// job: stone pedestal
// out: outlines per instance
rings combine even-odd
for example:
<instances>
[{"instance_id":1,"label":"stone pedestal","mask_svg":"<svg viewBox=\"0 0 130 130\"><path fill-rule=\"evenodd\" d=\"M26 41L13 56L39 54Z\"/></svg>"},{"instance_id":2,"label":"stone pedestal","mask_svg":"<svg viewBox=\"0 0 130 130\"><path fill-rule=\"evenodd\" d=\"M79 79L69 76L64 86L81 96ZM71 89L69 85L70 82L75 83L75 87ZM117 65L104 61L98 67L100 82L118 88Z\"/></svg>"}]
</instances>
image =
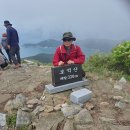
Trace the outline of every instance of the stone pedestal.
<instances>
[{"instance_id":1,"label":"stone pedestal","mask_svg":"<svg viewBox=\"0 0 130 130\"><path fill-rule=\"evenodd\" d=\"M80 87L87 85L88 85L88 81L89 80L85 79L81 81L79 81L72 83L67 84L55 87L51 84L47 85L45 85L46 90L51 94L53 93L57 93L63 91L75 88Z\"/></svg>"}]
</instances>

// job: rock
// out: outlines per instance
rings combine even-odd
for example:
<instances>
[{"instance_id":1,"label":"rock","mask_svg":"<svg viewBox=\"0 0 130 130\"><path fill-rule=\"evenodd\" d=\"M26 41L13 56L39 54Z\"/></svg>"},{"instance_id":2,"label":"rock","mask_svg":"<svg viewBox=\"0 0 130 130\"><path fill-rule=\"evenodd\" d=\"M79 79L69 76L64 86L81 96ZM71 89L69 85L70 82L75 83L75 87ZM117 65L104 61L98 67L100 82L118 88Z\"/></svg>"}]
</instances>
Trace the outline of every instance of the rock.
<instances>
[{"instance_id":1,"label":"rock","mask_svg":"<svg viewBox=\"0 0 130 130\"><path fill-rule=\"evenodd\" d=\"M81 109L82 108L78 105L72 104L73 105L69 105L65 107L61 108L61 110L63 113L65 117L66 117L77 114Z\"/></svg>"},{"instance_id":2,"label":"rock","mask_svg":"<svg viewBox=\"0 0 130 130\"><path fill-rule=\"evenodd\" d=\"M114 87L115 89L122 90L122 85L115 84Z\"/></svg>"},{"instance_id":3,"label":"rock","mask_svg":"<svg viewBox=\"0 0 130 130\"><path fill-rule=\"evenodd\" d=\"M116 120L111 118L103 117L98 118L103 122L101 123L116 123Z\"/></svg>"},{"instance_id":4,"label":"rock","mask_svg":"<svg viewBox=\"0 0 130 130\"><path fill-rule=\"evenodd\" d=\"M25 107L20 109L23 111L28 112L32 111L28 108L26 107Z\"/></svg>"},{"instance_id":5,"label":"rock","mask_svg":"<svg viewBox=\"0 0 130 130\"><path fill-rule=\"evenodd\" d=\"M121 101L126 103L129 104L130 104L130 95L128 94L127 93Z\"/></svg>"},{"instance_id":6,"label":"rock","mask_svg":"<svg viewBox=\"0 0 130 130\"><path fill-rule=\"evenodd\" d=\"M65 91L61 93L54 94L53 97L55 101L54 105L55 104L56 105L60 104L64 104L68 98L71 92L71 90L67 90L69 91ZM57 102L57 100L58 100L58 101Z\"/></svg>"},{"instance_id":7,"label":"rock","mask_svg":"<svg viewBox=\"0 0 130 130\"><path fill-rule=\"evenodd\" d=\"M101 130L103 129L99 129L93 125L87 125L89 124L85 125L75 125L74 128L76 130Z\"/></svg>"},{"instance_id":8,"label":"rock","mask_svg":"<svg viewBox=\"0 0 130 130\"><path fill-rule=\"evenodd\" d=\"M36 115L45 110L45 107L39 106L38 105L32 113L35 115Z\"/></svg>"},{"instance_id":9,"label":"rock","mask_svg":"<svg viewBox=\"0 0 130 130\"><path fill-rule=\"evenodd\" d=\"M30 130L34 129L35 130L36 128L36 122L33 122L31 126L32 126L32 129Z\"/></svg>"},{"instance_id":10,"label":"rock","mask_svg":"<svg viewBox=\"0 0 130 130\"><path fill-rule=\"evenodd\" d=\"M12 110L22 108L24 106L26 99L24 95L20 94L16 95L16 98L13 100L9 100L6 104L4 108L4 110L11 114L12 112Z\"/></svg>"},{"instance_id":11,"label":"rock","mask_svg":"<svg viewBox=\"0 0 130 130\"><path fill-rule=\"evenodd\" d=\"M15 100L19 102L22 102L24 104L26 102L26 98L23 94L20 94L16 95L16 96Z\"/></svg>"},{"instance_id":12,"label":"rock","mask_svg":"<svg viewBox=\"0 0 130 130\"><path fill-rule=\"evenodd\" d=\"M113 99L116 100L122 100L124 98L121 96L113 96Z\"/></svg>"},{"instance_id":13,"label":"rock","mask_svg":"<svg viewBox=\"0 0 130 130\"><path fill-rule=\"evenodd\" d=\"M40 99L38 102L38 105L42 105L43 103Z\"/></svg>"},{"instance_id":14,"label":"rock","mask_svg":"<svg viewBox=\"0 0 130 130\"><path fill-rule=\"evenodd\" d=\"M40 119L36 125L36 130L58 130L58 124L64 120L63 114L60 112L55 112L51 113L45 113L43 117L40 118Z\"/></svg>"},{"instance_id":15,"label":"rock","mask_svg":"<svg viewBox=\"0 0 130 130\"><path fill-rule=\"evenodd\" d=\"M118 81L117 80L116 84L114 84L114 88L120 90L122 90L125 86L125 85L127 82L125 78L123 77Z\"/></svg>"},{"instance_id":16,"label":"rock","mask_svg":"<svg viewBox=\"0 0 130 130\"><path fill-rule=\"evenodd\" d=\"M61 104L57 105L54 107L55 112L56 111L60 111L61 109Z\"/></svg>"},{"instance_id":17,"label":"rock","mask_svg":"<svg viewBox=\"0 0 130 130\"><path fill-rule=\"evenodd\" d=\"M92 124L93 123L93 119L91 115L88 110L84 109L82 110L76 115L75 116L75 122L74 122L76 125L81 124L79 125Z\"/></svg>"},{"instance_id":18,"label":"rock","mask_svg":"<svg viewBox=\"0 0 130 130\"><path fill-rule=\"evenodd\" d=\"M113 79L111 78L109 79L110 83L113 83Z\"/></svg>"},{"instance_id":19,"label":"rock","mask_svg":"<svg viewBox=\"0 0 130 130\"><path fill-rule=\"evenodd\" d=\"M87 102L85 107L86 107L87 110L91 110L94 109L94 105L91 103Z\"/></svg>"},{"instance_id":20,"label":"rock","mask_svg":"<svg viewBox=\"0 0 130 130\"><path fill-rule=\"evenodd\" d=\"M0 130L5 128L6 126L6 114L4 114L0 113Z\"/></svg>"},{"instance_id":21,"label":"rock","mask_svg":"<svg viewBox=\"0 0 130 130\"><path fill-rule=\"evenodd\" d=\"M63 130L74 130L73 122L74 121L69 119L65 122Z\"/></svg>"},{"instance_id":22,"label":"rock","mask_svg":"<svg viewBox=\"0 0 130 130\"><path fill-rule=\"evenodd\" d=\"M78 104L82 109L84 106L84 104L80 103Z\"/></svg>"},{"instance_id":23,"label":"rock","mask_svg":"<svg viewBox=\"0 0 130 130\"><path fill-rule=\"evenodd\" d=\"M117 125L112 125L108 124L110 125L105 125L103 130L130 130L130 126Z\"/></svg>"},{"instance_id":24,"label":"rock","mask_svg":"<svg viewBox=\"0 0 130 130\"><path fill-rule=\"evenodd\" d=\"M115 107L122 109L124 109L126 106L126 104L121 102L120 100L119 102L117 102L115 103Z\"/></svg>"},{"instance_id":25,"label":"rock","mask_svg":"<svg viewBox=\"0 0 130 130\"><path fill-rule=\"evenodd\" d=\"M61 107L65 107L69 105L66 103L64 104L62 104Z\"/></svg>"},{"instance_id":26,"label":"rock","mask_svg":"<svg viewBox=\"0 0 130 130\"><path fill-rule=\"evenodd\" d=\"M5 102L9 100L11 97L11 95L9 94L1 94L0 92L0 104Z\"/></svg>"},{"instance_id":27,"label":"rock","mask_svg":"<svg viewBox=\"0 0 130 130\"><path fill-rule=\"evenodd\" d=\"M123 76L119 81L119 83L126 84L127 82L125 78Z\"/></svg>"},{"instance_id":28,"label":"rock","mask_svg":"<svg viewBox=\"0 0 130 130\"><path fill-rule=\"evenodd\" d=\"M44 105L51 106L53 106L54 105L53 96L49 94L47 95L46 96L46 97L43 102L44 102Z\"/></svg>"},{"instance_id":29,"label":"rock","mask_svg":"<svg viewBox=\"0 0 130 130\"><path fill-rule=\"evenodd\" d=\"M11 100L9 100L6 104L4 108L4 111L9 113L12 114L12 111L14 107L13 105L13 101Z\"/></svg>"},{"instance_id":30,"label":"rock","mask_svg":"<svg viewBox=\"0 0 130 130\"><path fill-rule=\"evenodd\" d=\"M93 77L93 81L94 79L95 81L99 80L99 77L97 75L93 75L92 79Z\"/></svg>"},{"instance_id":31,"label":"rock","mask_svg":"<svg viewBox=\"0 0 130 130\"><path fill-rule=\"evenodd\" d=\"M66 118L68 119L74 119L74 115L71 115Z\"/></svg>"},{"instance_id":32,"label":"rock","mask_svg":"<svg viewBox=\"0 0 130 130\"><path fill-rule=\"evenodd\" d=\"M40 100L43 101L45 100L43 99L47 98L45 96L41 96Z\"/></svg>"},{"instance_id":33,"label":"rock","mask_svg":"<svg viewBox=\"0 0 130 130\"><path fill-rule=\"evenodd\" d=\"M27 103L27 105L35 105L39 103L39 100L37 99L31 99L33 100L28 100Z\"/></svg>"},{"instance_id":34,"label":"rock","mask_svg":"<svg viewBox=\"0 0 130 130\"><path fill-rule=\"evenodd\" d=\"M39 108L39 112L41 112L45 110L45 108L46 107L42 106Z\"/></svg>"},{"instance_id":35,"label":"rock","mask_svg":"<svg viewBox=\"0 0 130 130\"><path fill-rule=\"evenodd\" d=\"M104 107L109 106L109 103L107 102L102 102L101 101L100 106Z\"/></svg>"},{"instance_id":36,"label":"rock","mask_svg":"<svg viewBox=\"0 0 130 130\"><path fill-rule=\"evenodd\" d=\"M27 112L22 111L20 108L17 113L16 127L18 128L24 126L29 125L31 122L31 117L29 113Z\"/></svg>"},{"instance_id":37,"label":"rock","mask_svg":"<svg viewBox=\"0 0 130 130\"><path fill-rule=\"evenodd\" d=\"M53 110L53 106L47 106L46 104L45 109L44 111L48 113L52 112Z\"/></svg>"},{"instance_id":38,"label":"rock","mask_svg":"<svg viewBox=\"0 0 130 130\"><path fill-rule=\"evenodd\" d=\"M65 97L64 95L60 97L60 95L55 96L55 94L53 98L54 106L65 103L67 100L67 96Z\"/></svg>"},{"instance_id":39,"label":"rock","mask_svg":"<svg viewBox=\"0 0 130 130\"><path fill-rule=\"evenodd\" d=\"M32 109L33 107L33 105L29 105L31 104L27 105L28 108Z\"/></svg>"},{"instance_id":40,"label":"rock","mask_svg":"<svg viewBox=\"0 0 130 130\"><path fill-rule=\"evenodd\" d=\"M34 109L32 113L35 115L37 115L40 111L38 110L42 107L41 106L37 106L35 109L35 111Z\"/></svg>"},{"instance_id":41,"label":"rock","mask_svg":"<svg viewBox=\"0 0 130 130\"><path fill-rule=\"evenodd\" d=\"M45 89L45 83L41 83L33 89L36 91L41 92L43 92Z\"/></svg>"}]
</instances>

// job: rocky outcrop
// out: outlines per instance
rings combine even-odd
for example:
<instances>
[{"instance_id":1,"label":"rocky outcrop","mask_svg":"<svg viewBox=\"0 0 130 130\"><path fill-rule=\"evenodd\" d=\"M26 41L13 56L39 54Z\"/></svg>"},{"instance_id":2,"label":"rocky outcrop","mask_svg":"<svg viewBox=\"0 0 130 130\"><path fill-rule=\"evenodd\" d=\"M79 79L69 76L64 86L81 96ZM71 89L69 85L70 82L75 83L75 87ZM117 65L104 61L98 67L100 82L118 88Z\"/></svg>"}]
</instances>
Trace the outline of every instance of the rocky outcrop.
<instances>
[{"instance_id":1,"label":"rocky outcrop","mask_svg":"<svg viewBox=\"0 0 130 130\"><path fill-rule=\"evenodd\" d=\"M88 129L95 130L129 130L130 128L129 124L130 120L130 83L123 78L116 81L110 77L111 78L104 79L99 76L92 74L92 79L90 76L90 80L89 89L94 93L90 101L83 104L78 105L74 104L70 101L70 94L73 90L65 91L60 93L52 94L51 95L44 89L44 85L51 82L51 75L50 66L40 66L23 64L21 68L14 70L11 65L7 70L1 72L0 79L0 95L1 99L0 100L0 112L4 115L12 114L16 114L16 123L14 126L20 127L25 126L29 127L31 129L36 127L36 130L90 130ZM4 123L5 127L6 125L5 120L6 116L2 116L0 119L0 125Z\"/></svg>"}]
</instances>

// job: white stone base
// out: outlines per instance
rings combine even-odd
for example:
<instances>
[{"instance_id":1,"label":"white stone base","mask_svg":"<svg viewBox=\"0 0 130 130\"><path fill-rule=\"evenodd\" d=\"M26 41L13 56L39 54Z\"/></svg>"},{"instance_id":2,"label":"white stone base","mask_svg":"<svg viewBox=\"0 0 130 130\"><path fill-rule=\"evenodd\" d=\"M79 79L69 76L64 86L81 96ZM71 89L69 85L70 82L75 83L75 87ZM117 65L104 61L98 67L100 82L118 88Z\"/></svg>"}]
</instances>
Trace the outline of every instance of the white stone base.
<instances>
[{"instance_id":1,"label":"white stone base","mask_svg":"<svg viewBox=\"0 0 130 130\"><path fill-rule=\"evenodd\" d=\"M70 99L72 102L77 104L84 103L89 100L91 99L92 95L92 91L89 90L85 88L84 88L82 89L81 89L77 91L71 93L70 98Z\"/></svg>"},{"instance_id":2,"label":"white stone base","mask_svg":"<svg viewBox=\"0 0 130 130\"><path fill-rule=\"evenodd\" d=\"M85 79L84 80L76 82L63 85L55 87L51 84L45 85L45 89L51 94L53 93L57 93L63 91L71 89L78 87L82 87L83 86L88 85L88 81L89 80Z\"/></svg>"}]
</instances>

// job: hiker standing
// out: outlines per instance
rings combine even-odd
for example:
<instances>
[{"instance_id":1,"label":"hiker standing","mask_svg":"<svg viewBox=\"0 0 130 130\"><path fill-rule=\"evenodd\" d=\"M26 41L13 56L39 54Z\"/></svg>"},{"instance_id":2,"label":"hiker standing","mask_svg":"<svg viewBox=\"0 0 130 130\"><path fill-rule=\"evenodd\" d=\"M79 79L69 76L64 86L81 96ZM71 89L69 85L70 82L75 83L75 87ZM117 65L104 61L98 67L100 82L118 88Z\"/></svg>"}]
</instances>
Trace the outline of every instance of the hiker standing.
<instances>
[{"instance_id":1,"label":"hiker standing","mask_svg":"<svg viewBox=\"0 0 130 130\"><path fill-rule=\"evenodd\" d=\"M11 56L11 58L13 62L15 65L14 69L15 68L21 67L21 63L20 52L19 41L19 37L16 29L12 27L12 25L9 21L5 20L7 21L4 21L4 26L6 27L7 37L7 43L8 45L7 46L10 51L9 52Z\"/></svg>"},{"instance_id":2,"label":"hiker standing","mask_svg":"<svg viewBox=\"0 0 130 130\"><path fill-rule=\"evenodd\" d=\"M2 34L1 43L2 47L4 48L7 54L10 64L12 64L11 56L10 55L9 51L10 51L8 47L7 40L7 34L5 33Z\"/></svg>"}]
</instances>

